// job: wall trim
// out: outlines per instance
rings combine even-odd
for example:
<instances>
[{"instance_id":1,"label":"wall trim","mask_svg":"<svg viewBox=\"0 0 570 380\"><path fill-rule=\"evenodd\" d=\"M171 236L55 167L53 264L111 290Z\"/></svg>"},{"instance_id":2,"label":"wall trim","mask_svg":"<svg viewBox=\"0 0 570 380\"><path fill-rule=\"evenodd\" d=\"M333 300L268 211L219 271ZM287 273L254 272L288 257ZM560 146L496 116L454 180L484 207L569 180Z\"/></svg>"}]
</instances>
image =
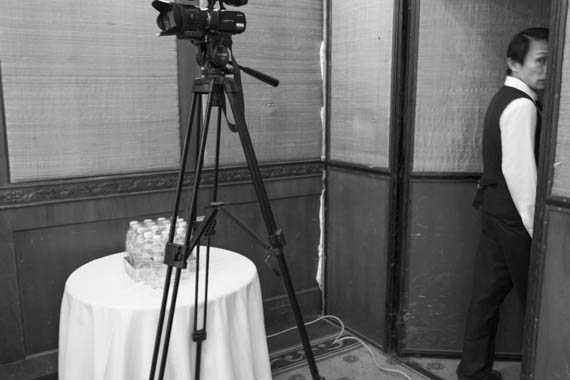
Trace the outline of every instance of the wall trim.
<instances>
[{"instance_id":1,"label":"wall trim","mask_svg":"<svg viewBox=\"0 0 570 380\"><path fill-rule=\"evenodd\" d=\"M552 207L566 209L570 210L570 198L558 196L548 196L546 199L545 204Z\"/></svg>"},{"instance_id":2,"label":"wall trim","mask_svg":"<svg viewBox=\"0 0 570 380\"><path fill-rule=\"evenodd\" d=\"M327 168L329 167L342 170L347 170L357 172L363 172L381 175L385 176L389 176L390 172L388 168L373 167L361 164L354 163L334 160L328 160L327 163Z\"/></svg>"},{"instance_id":3,"label":"wall trim","mask_svg":"<svg viewBox=\"0 0 570 380\"><path fill-rule=\"evenodd\" d=\"M482 173L475 172L471 173L467 172L415 172L413 173L409 173L408 177L411 181L418 182L424 181L428 182L433 181L443 181L447 180L456 181L458 180L470 182L476 182L480 177ZM354 172L366 172L386 176L390 176L394 173L389 169L385 168L372 167L360 164L333 160L327 162L327 167L331 167L336 169L353 171Z\"/></svg>"},{"instance_id":4,"label":"wall trim","mask_svg":"<svg viewBox=\"0 0 570 380\"><path fill-rule=\"evenodd\" d=\"M24 359L13 362L2 364L0 364L0 378L7 380L30 379L56 374L58 370L58 350L55 349L32 355L26 356Z\"/></svg>"},{"instance_id":5,"label":"wall trim","mask_svg":"<svg viewBox=\"0 0 570 380\"><path fill-rule=\"evenodd\" d=\"M149 192L174 190L178 180L178 171L171 170L159 172L87 178L29 183L21 185L12 185L0 188L0 209L15 207L88 199ZM263 179L286 179L322 175L323 167L321 161L302 161L298 162L276 163L259 165ZM221 168L219 172L219 183L227 184L250 182L250 175L247 166ZM214 181L214 168L206 168L202 174L202 185L211 185ZM184 187L190 187L193 182L193 172L188 172L184 179Z\"/></svg>"}]
</instances>

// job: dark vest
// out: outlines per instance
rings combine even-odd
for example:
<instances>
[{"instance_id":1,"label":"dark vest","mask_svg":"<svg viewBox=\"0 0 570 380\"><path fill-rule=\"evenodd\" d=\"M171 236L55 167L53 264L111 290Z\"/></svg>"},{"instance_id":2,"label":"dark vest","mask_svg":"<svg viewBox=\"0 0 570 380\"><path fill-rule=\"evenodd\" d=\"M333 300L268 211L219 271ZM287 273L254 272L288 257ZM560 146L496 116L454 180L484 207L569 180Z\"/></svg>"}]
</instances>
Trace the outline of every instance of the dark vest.
<instances>
[{"instance_id":1,"label":"dark vest","mask_svg":"<svg viewBox=\"0 0 570 380\"><path fill-rule=\"evenodd\" d=\"M499 121L501 115L506 107L514 100L523 97L533 100L526 93L512 87L504 86L495 94L490 103L485 117L482 146L483 154L483 162L484 170L479 182L479 188L473 206L478 207L480 203L484 211L511 222L522 223L520 216L515 206L509 191L501 168L502 156L501 137ZM538 151L540 131L540 112L537 116L537 125L535 137L535 158L538 159Z\"/></svg>"}]
</instances>

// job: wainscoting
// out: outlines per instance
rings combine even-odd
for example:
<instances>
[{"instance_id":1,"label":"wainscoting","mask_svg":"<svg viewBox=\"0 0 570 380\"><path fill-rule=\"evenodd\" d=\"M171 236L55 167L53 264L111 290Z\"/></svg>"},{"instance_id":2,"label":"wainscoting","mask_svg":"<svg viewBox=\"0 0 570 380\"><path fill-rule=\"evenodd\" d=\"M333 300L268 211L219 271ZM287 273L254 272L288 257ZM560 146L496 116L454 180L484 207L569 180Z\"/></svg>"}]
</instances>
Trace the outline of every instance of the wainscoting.
<instances>
[{"instance_id":1,"label":"wainscoting","mask_svg":"<svg viewBox=\"0 0 570 380\"><path fill-rule=\"evenodd\" d=\"M471 206L476 189L476 176L415 176L410 178L408 195L403 198L405 215L400 226L391 226L390 179L388 174L338 164L327 168L327 271L326 312L340 317L352 331L383 347L388 347L390 338L397 340L395 348L401 356L423 355L457 357L461 355L464 324L471 289L472 269L480 232L480 213ZM509 295L501 310L501 324L497 341L498 357L504 359L520 359L522 313L513 295ZM397 316L387 315L386 304L397 300Z\"/></svg>"},{"instance_id":2,"label":"wainscoting","mask_svg":"<svg viewBox=\"0 0 570 380\"><path fill-rule=\"evenodd\" d=\"M401 306L400 315L400 349L402 354L432 354L461 356L465 318L471 291L472 271L480 233L480 212L471 206L476 190L476 178L449 177L445 178L416 177L411 179L409 200L402 261L402 283L400 295ZM501 308L501 319L497 340L497 352L500 357L520 357L522 322L522 313L514 295L510 294Z\"/></svg>"},{"instance_id":3,"label":"wainscoting","mask_svg":"<svg viewBox=\"0 0 570 380\"><path fill-rule=\"evenodd\" d=\"M532 372L534 379L545 379L568 378L570 374L570 326L569 322L570 309L570 208L567 200L564 207L550 205L546 206L546 218L545 251L541 258L537 258L543 268L539 277L542 285L539 289L537 304L539 313L535 323L537 330L536 345L530 345L530 356L534 358Z\"/></svg>"},{"instance_id":4,"label":"wainscoting","mask_svg":"<svg viewBox=\"0 0 570 380\"><path fill-rule=\"evenodd\" d=\"M326 301L327 313L335 315L354 331L379 345L383 345L385 337L385 317L387 297L386 285L387 279L388 221L389 177L381 174L329 166L327 173L327 276Z\"/></svg>"},{"instance_id":5,"label":"wainscoting","mask_svg":"<svg viewBox=\"0 0 570 380\"><path fill-rule=\"evenodd\" d=\"M0 334L3 338L0 362L0 379L34 378L57 371L58 326L60 304L66 279L76 268L93 259L124 250L124 239L129 221L171 215L174 197L173 185L176 177L174 173L160 173L153 175L147 175L42 184L0 189L1 225L0 257L3 264L0 270L0 288L3 294L0 303ZM322 171L320 162L307 162L267 165L262 168L266 187L278 227L283 229L286 238L285 255L303 312L308 316L318 314L321 309L321 293L315 281L320 233L319 216L322 181ZM266 321L289 317L291 313L282 281L265 263L266 250L232 220L220 213L213 245L241 252L255 263L260 277ZM244 168L227 168L223 172L218 199L225 202L226 207L265 241L267 234L254 191ZM206 184L201 192L200 204L207 204L212 189L206 175ZM188 199L190 191L186 191L183 200Z\"/></svg>"}]
</instances>

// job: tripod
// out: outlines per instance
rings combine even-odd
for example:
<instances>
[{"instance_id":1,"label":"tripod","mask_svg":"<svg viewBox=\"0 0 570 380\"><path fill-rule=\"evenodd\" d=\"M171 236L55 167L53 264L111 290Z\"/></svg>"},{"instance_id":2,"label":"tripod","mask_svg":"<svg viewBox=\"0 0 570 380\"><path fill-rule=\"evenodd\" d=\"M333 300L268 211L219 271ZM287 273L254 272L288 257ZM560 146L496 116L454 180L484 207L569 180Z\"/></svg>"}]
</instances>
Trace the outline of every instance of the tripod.
<instances>
[{"instance_id":1,"label":"tripod","mask_svg":"<svg viewBox=\"0 0 570 380\"><path fill-rule=\"evenodd\" d=\"M285 240L282 230L278 229L263 182L261 174L244 116L244 102L241 81L240 69L262 81L276 86L278 82L274 79L256 71L238 65L230 49L231 40L227 39L221 50L227 49L226 53L232 68L222 67L216 61L207 59L202 68L202 76L193 80L193 98L183 150L172 216L172 222L168 241L166 245L164 262L167 266L165 281L149 379L154 380L157 367L169 291L173 268L175 273L158 375L160 380L164 377L165 368L181 272L187 265L187 260L202 238L206 238L205 290L202 327L198 329L198 282L200 263L200 255L198 250L196 268L196 282L194 312L194 328L192 338L196 343L196 363L194 380L200 380L200 369L202 345L207 336L206 330L210 240L214 231L215 219L218 210L223 204L217 200L220 137L222 113L226 113L225 100L227 96L235 124L228 122L229 128L238 133L257 198L268 234L269 252L276 258L301 339L311 375L314 380L325 380L319 374L285 259L283 251ZM214 106L218 108L214 175L213 198L209 213L203 221L197 221L197 203L211 113ZM190 143L191 129L195 117L197 125L195 167L192 195L189 207L189 219L184 246L173 243ZM208 95L203 123L200 117L203 95ZM217 54L220 50L218 45L213 54ZM233 78L225 76L233 73Z\"/></svg>"}]
</instances>

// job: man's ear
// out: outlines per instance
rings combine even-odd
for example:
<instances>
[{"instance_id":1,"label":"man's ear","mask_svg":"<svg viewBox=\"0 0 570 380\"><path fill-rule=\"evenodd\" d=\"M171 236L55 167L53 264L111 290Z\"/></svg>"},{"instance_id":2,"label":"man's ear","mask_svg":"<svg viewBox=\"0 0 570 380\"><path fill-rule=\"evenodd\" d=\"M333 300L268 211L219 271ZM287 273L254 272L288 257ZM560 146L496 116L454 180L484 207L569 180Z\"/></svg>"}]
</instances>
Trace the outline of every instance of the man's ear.
<instances>
[{"instance_id":1,"label":"man's ear","mask_svg":"<svg viewBox=\"0 0 570 380\"><path fill-rule=\"evenodd\" d=\"M507 66L512 72L516 72L520 71L518 69L520 65L520 64L516 62L512 59L511 58L507 58L506 61Z\"/></svg>"}]
</instances>

